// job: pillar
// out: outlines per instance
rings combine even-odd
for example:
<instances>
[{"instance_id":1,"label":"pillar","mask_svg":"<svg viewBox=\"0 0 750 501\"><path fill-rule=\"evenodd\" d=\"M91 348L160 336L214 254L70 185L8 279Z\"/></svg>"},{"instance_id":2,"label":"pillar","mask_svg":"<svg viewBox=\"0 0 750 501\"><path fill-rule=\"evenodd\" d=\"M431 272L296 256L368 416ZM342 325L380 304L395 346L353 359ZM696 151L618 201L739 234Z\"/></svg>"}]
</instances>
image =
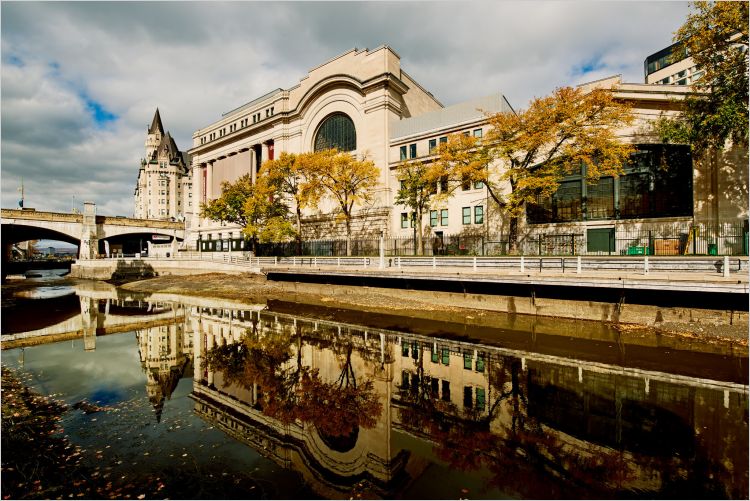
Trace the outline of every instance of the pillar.
<instances>
[{"instance_id":1,"label":"pillar","mask_svg":"<svg viewBox=\"0 0 750 501\"><path fill-rule=\"evenodd\" d=\"M256 152L254 148L249 148L250 167L250 171L252 183L253 184L257 183L256 160Z\"/></svg>"},{"instance_id":2,"label":"pillar","mask_svg":"<svg viewBox=\"0 0 750 501\"><path fill-rule=\"evenodd\" d=\"M94 351L96 346L96 330L98 322L98 302L92 298L84 297L79 297L81 308L81 320L85 351Z\"/></svg>"},{"instance_id":3,"label":"pillar","mask_svg":"<svg viewBox=\"0 0 750 501\"><path fill-rule=\"evenodd\" d=\"M96 220L96 205L91 202L84 202L84 207L83 220L81 228L81 243L79 247L79 259L95 259L98 253L98 244Z\"/></svg>"},{"instance_id":4,"label":"pillar","mask_svg":"<svg viewBox=\"0 0 750 501\"><path fill-rule=\"evenodd\" d=\"M206 203L207 203L214 198L214 194L212 189L214 169L214 161L210 161L205 165L206 173Z\"/></svg>"}]
</instances>

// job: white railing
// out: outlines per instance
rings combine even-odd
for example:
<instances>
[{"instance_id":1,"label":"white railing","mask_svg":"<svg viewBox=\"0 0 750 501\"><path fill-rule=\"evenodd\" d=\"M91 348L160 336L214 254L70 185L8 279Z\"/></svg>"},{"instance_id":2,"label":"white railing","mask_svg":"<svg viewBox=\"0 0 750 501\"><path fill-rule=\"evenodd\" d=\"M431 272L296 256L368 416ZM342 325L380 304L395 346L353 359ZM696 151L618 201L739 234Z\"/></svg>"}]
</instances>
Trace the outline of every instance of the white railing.
<instances>
[{"instance_id":1,"label":"white railing","mask_svg":"<svg viewBox=\"0 0 750 501\"><path fill-rule=\"evenodd\" d=\"M562 273L602 272L658 273L675 272L717 273L727 276L731 273L748 273L748 257L656 257L652 256L626 257L528 257L524 256L504 257L465 257L446 256L413 257L399 256L382 258L376 257L343 256L339 257L315 256L299 256L283 257L273 256L259 257L246 254L213 252L180 251L173 257L152 257L161 260L195 260L217 262L247 267L352 268L359 269L408 268L432 269L437 272L452 268L460 268L478 272L487 271L543 272ZM109 259L122 259L122 257L113 257Z\"/></svg>"}]
</instances>

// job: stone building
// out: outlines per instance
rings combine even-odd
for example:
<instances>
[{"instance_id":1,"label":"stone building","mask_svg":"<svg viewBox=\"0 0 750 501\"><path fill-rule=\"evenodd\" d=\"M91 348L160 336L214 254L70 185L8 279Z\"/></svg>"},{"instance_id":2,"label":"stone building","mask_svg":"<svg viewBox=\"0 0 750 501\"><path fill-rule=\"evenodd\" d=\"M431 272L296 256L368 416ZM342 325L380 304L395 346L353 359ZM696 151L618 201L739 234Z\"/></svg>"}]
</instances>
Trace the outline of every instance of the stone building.
<instances>
[{"instance_id":1,"label":"stone building","mask_svg":"<svg viewBox=\"0 0 750 501\"><path fill-rule=\"evenodd\" d=\"M283 152L300 153L332 147L370 158L381 172L371 205L356 208L353 229L356 236L375 237L383 233L395 247L411 239L417 230L425 237L425 253L501 253L507 251L507 221L487 195L487 189L479 184L453 190L452 196L430 208L423 218L423 228L414 228L411 210L393 203L399 188L396 169L402 160L432 161L435 148L451 134L460 133L481 137L489 131L485 112L515 112L501 92L446 107L402 70L399 56L390 47L382 46L374 50L351 50L314 68L292 88L275 90L222 115L220 119L194 132L190 156L193 184L182 204L190 229L185 248L203 251L247 251L239 226L199 218L198 206L219 196L222 182L231 182L248 173L254 180L263 162ZM717 158L695 158L687 145L662 145L650 126L658 117L679 114L680 102L692 91L689 85L626 84L617 76L582 85L582 89L610 88L617 99L631 105L637 121L619 133L623 140L636 145L636 151L621 177L604 177L594 184L586 183L584 173L564 179L555 196L529 205L520 232L520 252L549 254L590 253L622 254L637 251L670 254L683 253L692 245L696 253L719 252L741 253L748 214L747 193L747 146L737 147ZM345 226L335 220L336 206L324 201L318 208L303 213L303 239L342 237ZM721 225L739 226L738 233L723 241L717 237ZM160 141L154 125L149 141Z\"/></svg>"},{"instance_id":2,"label":"stone building","mask_svg":"<svg viewBox=\"0 0 750 501\"><path fill-rule=\"evenodd\" d=\"M280 152L300 153L334 147L360 155L365 155L382 170L371 206L357 208L354 224L355 231L375 235L389 230L393 182L388 174L390 131L396 121L443 108L442 104L401 69L400 57L390 47L382 46L373 50L351 50L314 68L292 88L275 90L222 115L221 119L195 131L191 151L195 198L200 203L216 198L224 181L232 182L247 172L255 178L263 161L274 158ZM196 240L201 239L209 249L232 250L240 237L240 228L200 219L196 213L193 217L190 247L196 249ZM333 206L322 204L319 210L307 212L306 237L343 235L343 228L330 217Z\"/></svg>"},{"instance_id":3,"label":"stone building","mask_svg":"<svg viewBox=\"0 0 750 501\"><path fill-rule=\"evenodd\" d=\"M145 157L141 161L134 197L134 218L184 220L193 212L191 173L189 169L190 162L188 154L179 150L168 130L165 134L158 107L148 131L145 146Z\"/></svg>"}]
</instances>

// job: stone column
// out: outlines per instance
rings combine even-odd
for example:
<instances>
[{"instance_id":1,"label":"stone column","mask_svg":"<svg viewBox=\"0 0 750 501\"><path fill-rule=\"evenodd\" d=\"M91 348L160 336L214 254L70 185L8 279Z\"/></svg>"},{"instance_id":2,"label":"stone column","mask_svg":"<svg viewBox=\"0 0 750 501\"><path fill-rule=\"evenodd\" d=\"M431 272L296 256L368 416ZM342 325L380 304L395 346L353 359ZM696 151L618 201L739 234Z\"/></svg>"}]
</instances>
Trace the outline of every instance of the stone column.
<instances>
[{"instance_id":1,"label":"stone column","mask_svg":"<svg viewBox=\"0 0 750 501\"><path fill-rule=\"evenodd\" d=\"M79 297L81 308L81 320L84 345L84 351L94 351L96 346L96 334L98 310L98 302L92 298L84 297Z\"/></svg>"},{"instance_id":2,"label":"stone column","mask_svg":"<svg viewBox=\"0 0 750 501\"><path fill-rule=\"evenodd\" d=\"M250 155L249 154L250 160L250 171L251 175L252 183L255 184L257 180L257 175L255 166L256 164L256 156L255 149L251 147L249 151Z\"/></svg>"},{"instance_id":3,"label":"stone column","mask_svg":"<svg viewBox=\"0 0 750 501\"><path fill-rule=\"evenodd\" d=\"M206 176L206 204L214 198L213 188L212 190L214 168L214 160L207 163L205 168L207 173Z\"/></svg>"},{"instance_id":4,"label":"stone column","mask_svg":"<svg viewBox=\"0 0 750 501\"><path fill-rule=\"evenodd\" d=\"M84 207L81 237L81 243L79 249L79 259L95 259L98 252L98 244L96 220L96 205L91 202L84 202Z\"/></svg>"}]
</instances>

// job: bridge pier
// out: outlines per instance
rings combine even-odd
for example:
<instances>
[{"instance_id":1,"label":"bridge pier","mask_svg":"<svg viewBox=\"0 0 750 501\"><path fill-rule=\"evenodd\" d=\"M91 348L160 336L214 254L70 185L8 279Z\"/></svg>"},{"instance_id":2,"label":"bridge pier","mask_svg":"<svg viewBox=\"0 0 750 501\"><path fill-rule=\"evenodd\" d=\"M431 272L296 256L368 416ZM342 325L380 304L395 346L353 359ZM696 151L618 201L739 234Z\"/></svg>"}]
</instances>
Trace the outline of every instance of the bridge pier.
<instances>
[{"instance_id":1,"label":"bridge pier","mask_svg":"<svg viewBox=\"0 0 750 501\"><path fill-rule=\"evenodd\" d=\"M95 351L96 345L96 334L98 323L98 301L92 298L80 296L81 313L81 317L84 345L84 351Z\"/></svg>"},{"instance_id":2,"label":"bridge pier","mask_svg":"<svg viewBox=\"0 0 750 501\"><path fill-rule=\"evenodd\" d=\"M81 234L81 243L79 249L79 259L95 259L98 254L98 235L96 221L96 205L91 202L84 202L83 220Z\"/></svg>"}]
</instances>

